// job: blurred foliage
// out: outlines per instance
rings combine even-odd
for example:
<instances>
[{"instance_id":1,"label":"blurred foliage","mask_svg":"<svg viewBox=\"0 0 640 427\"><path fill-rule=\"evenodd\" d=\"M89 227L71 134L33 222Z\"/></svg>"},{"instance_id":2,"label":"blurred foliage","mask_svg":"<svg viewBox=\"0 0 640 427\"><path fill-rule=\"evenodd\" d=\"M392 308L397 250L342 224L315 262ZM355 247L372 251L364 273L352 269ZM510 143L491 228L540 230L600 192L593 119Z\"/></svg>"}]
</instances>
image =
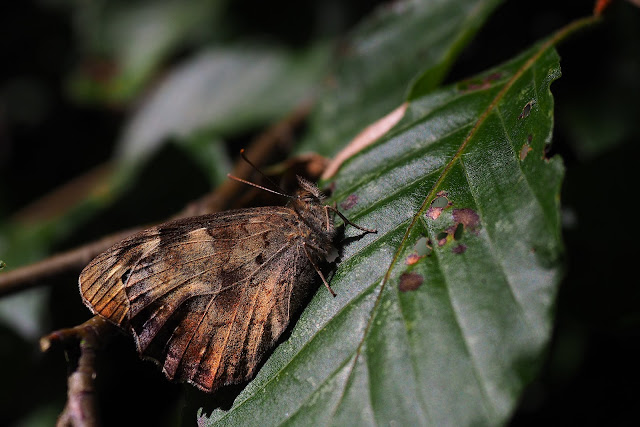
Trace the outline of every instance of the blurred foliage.
<instances>
[{"instance_id":1,"label":"blurred foliage","mask_svg":"<svg viewBox=\"0 0 640 427\"><path fill-rule=\"evenodd\" d=\"M178 0L164 0L151 2L96 1L92 2L69 2L64 6L72 18L78 46L82 53L82 59L68 80L68 86L72 95L79 101L105 103L121 103L134 99L163 62L178 50L190 46L198 46L222 37L221 10L225 5L224 1L216 0L189 1L187 5Z\"/></svg>"},{"instance_id":2,"label":"blurred foliage","mask_svg":"<svg viewBox=\"0 0 640 427\"><path fill-rule=\"evenodd\" d=\"M235 153L263 128L293 109L301 99L332 87L335 68L345 50L343 42L360 20L380 13L374 2L352 1L277 2L196 0L184 1L50 1L5 3L0 8L0 22L6 35L0 40L0 51L6 60L0 73L0 257L10 269L119 229L165 218L221 182ZM640 291L627 276L635 252L632 247L638 234L632 222L623 229L608 212L624 212L616 202L627 201L636 179L633 173L639 138L640 96L640 13L631 4L615 1L600 25L559 46L563 78L552 85L556 102L552 153L562 154L567 169L562 196L563 232L567 255L567 274L560 291L554 335L542 373L529 387L511 423L518 426L553 421L624 423L633 413L633 395L640 375L634 359L640 328ZM41 333L82 322L88 315L76 291L77 272L71 272L46 287L0 300L0 362L4 367L0 425L49 425L64 404L66 367L62 354L40 354L36 342ZM506 60L573 19L590 13L591 2L511 2L498 8L470 41L472 31L431 45L455 54L432 70L405 71L393 93L397 98L352 101L345 108L357 109L360 103L380 102L380 113L395 105L414 88L422 96L440 83L457 82ZM128 413L130 424L173 425L183 412L190 421L200 406L193 391L167 382L153 365L138 360L130 340L123 338L110 348L101 368L102 411L109 426ZM236 105L214 105L219 99L204 95L194 113L167 108L153 98L163 91L172 95L188 92L205 95L211 80L206 70L224 66L225 87L244 70L246 92ZM76 188L65 203L29 204L80 175L90 182L89 190ZM315 110L310 119L311 135L341 118L343 109ZM376 116L368 108L348 126L343 141ZM250 69L240 61L259 61L270 66ZM320 102L335 107L340 91ZM150 148L129 149L131 138ZM410 47L418 37L407 27ZM355 79L344 82L349 90L360 83ZM385 58L376 58L382 71ZM307 147L322 145L304 140Z\"/></svg>"}]
</instances>

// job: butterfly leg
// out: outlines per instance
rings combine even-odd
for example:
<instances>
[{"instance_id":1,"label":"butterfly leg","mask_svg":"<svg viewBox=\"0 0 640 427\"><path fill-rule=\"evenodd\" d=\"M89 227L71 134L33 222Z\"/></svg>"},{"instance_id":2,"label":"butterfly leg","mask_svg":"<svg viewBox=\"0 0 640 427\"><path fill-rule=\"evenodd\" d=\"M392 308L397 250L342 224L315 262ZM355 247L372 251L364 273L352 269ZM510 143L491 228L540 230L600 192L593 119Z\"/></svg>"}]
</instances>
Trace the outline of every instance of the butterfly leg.
<instances>
[{"instance_id":1,"label":"butterfly leg","mask_svg":"<svg viewBox=\"0 0 640 427\"><path fill-rule=\"evenodd\" d=\"M334 211L336 210L335 206L333 207L331 207L326 205L324 206L325 210L326 224L326 229L329 230L330 230L330 222L329 213L328 213L330 208L331 209Z\"/></svg>"},{"instance_id":2,"label":"butterfly leg","mask_svg":"<svg viewBox=\"0 0 640 427\"><path fill-rule=\"evenodd\" d=\"M306 246L305 242L302 242L302 246L305 253L305 254L320 277L322 279L323 283L328 290L332 295L334 298L336 294L330 286L329 284L309 253L306 247Z\"/></svg>"},{"instance_id":3,"label":"butterfly leg","mask_svg":"<svg viewBox=\"0 0 640 427\"><path fill-rule=\"evenodd\" d=\"M341 213L338 209L328 205L326 205L325 208L328 212L329 209L336 213L345 223L351 225L356 228L362 231L369 233L377 233L377 230L373 229L369 229L364 227L362 227L352 222ZM327 213L327 217L328 219L328 215Z\"/></svg>"}]
</instances>

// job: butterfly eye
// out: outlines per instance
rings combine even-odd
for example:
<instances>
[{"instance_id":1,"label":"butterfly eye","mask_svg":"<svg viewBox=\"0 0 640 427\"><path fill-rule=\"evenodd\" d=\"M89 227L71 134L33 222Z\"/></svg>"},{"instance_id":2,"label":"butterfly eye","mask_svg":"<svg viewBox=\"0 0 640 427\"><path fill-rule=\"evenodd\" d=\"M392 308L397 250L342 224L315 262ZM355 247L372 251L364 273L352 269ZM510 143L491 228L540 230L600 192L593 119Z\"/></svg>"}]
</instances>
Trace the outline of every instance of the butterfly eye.
<instances>
[{"instance_id":1,"label":"butterfly eye","mask_svg":"<svg viewBox=\"0 0 640 427\"><path fill-rule=\"evenodd\" d=\"M304 196L302 200L307 203L320 203L320 199L317 197L313 195Z\"/></svg>"},{"instance_id":2,"label":"butterfly eye","mask_svg":"<svg viewBox=\"0 0 640 427\"><path fill-rule=\"evenodd\" d=\"M314 202L312 201L317 200L317 197L316 197L312 194L308 192L302 192L304 193L298 195L297 198L301 201L307 203Z\"/></svg>"}]
</instances>

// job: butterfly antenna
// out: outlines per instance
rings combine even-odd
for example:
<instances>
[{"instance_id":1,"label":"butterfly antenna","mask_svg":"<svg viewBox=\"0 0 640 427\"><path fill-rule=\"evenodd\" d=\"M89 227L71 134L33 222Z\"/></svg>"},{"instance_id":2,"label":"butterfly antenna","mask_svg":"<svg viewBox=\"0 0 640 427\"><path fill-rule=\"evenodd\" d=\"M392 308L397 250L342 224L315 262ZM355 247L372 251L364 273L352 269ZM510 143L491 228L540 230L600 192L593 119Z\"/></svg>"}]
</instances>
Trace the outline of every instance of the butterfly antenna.
<instances>
[{"instance_id":1,"label":"butterfly antenna","mask_svg":"<svg viewBox=\"0 0 640 427\"><path fill-rule=\"evenodd\" d=\"M277 191L254 183L232 175L227 173L227 177L234 180L263 190L266 191L282 196L290 198L296 198L283 192Z\"/></svg>"},{"instance_id":2,"label":"butterfly antenna","mask_svg":"<svg viewBox=\"0 0 640 427\"><path fill-rule=\"evenodd\" d=\"M284 190L269 177L266 175L257 167L249 160L245 153L245 149L243 147L240 151L240 153L241 157L255 170L265 179L276 189L280 192L279 194L285 195L285 194Z\"/></svg>"}]
</instances>

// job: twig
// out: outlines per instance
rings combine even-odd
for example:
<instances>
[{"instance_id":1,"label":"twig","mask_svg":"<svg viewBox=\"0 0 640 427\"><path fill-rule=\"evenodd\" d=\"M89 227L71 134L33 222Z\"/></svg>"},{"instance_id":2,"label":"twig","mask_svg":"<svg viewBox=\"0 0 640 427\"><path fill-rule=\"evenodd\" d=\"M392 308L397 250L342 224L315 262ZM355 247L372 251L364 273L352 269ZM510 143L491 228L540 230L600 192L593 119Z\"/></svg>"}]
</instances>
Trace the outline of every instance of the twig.
<instances>
[{"instance_id":1,"label":"twig","mask_svg":"<svg viewBox=\"0 0 640 427\"><path fill-rule=\"evenodd\" d=\"M128 230L119 232L82 246L59 254L54 255L41 261L0 274L0 297L6 295L42 284L43 279L54 276L59 273L75 268L80 269L90 261L97 255L112 245L140 229L130 229Z\"/></svg>"},{"instance_id":2,"label":"twig","mask_svg":"<svg viewBox=\"0 0 640 427\"><path fill-rule=\"evenodd\" d=\"M293 137L294 132L308 116L310 109L310 103L303 103L288 116L268 129L255 139L245 151L246 156L250 158L256 166L262 166L269 162L273 152L277 149L279 145L288 144ZM191 203L176 217L187 217L225 210L230 208L230 202L241 190L244 186L239 182L232 180L227 180L214 191ZM245 179L252 173L253 169L248 163L240 159L234 166L231 175Z\"/></svg>"},{"instance_id":3,"label":"twig","mask_svg":"<svg viewBox=\"0 0 640 427\"><path fill-rule=\"evenodd\" d=\"M43 279L54 276L62 272L75 269L79 270L87 264L91 259L132 233L141 229L137 228L116 233L82 246L50 257L36 263L5 272L0 274L0 297L42 284ZM295 130L306 118L310 109L310 104L304 103L295 110L288 116L268 129L253 142L246 151L248 156L258 165L262 165L271 160L271 154L280 146L288 144ZM233 196L239 193L241 189L240 184L229 179L215 191L191 203L173 218L178 218L199 215L228 209ZM252 169L243 161L237 161L233 171L233 175L244 178L248 177Z\"/></svg>"},{"instance_id":4,"label":"twig","mask_svg":"<svg viewBox=\"0 0 640 427\"><path fill-rule=\"evenodd\" d=\"M67 402L57 421L57 426L92 427L99 425L99 420L96 407L96 391L95 387L96 371L95 366L97 351L100 347L105 345L118 330L115 326L99 316L95 316L82 324L72 328L58 330L40 339L41 350L46 351L55 346L62 346L68 356L71 351L75 354L77 344L79 352L77 363L68 377L68 385Z\"/></svg>"}]
</instances>

